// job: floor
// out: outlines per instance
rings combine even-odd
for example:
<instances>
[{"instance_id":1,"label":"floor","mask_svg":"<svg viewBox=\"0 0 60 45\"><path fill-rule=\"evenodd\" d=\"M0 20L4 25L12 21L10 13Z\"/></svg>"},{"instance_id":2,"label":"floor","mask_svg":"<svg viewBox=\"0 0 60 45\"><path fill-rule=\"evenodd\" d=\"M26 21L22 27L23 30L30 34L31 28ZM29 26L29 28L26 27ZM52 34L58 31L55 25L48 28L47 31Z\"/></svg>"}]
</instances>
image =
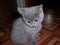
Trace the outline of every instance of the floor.
<instances>
[{"instance_id":1,"label":"floor","mask_svg":"<svg viewBox=\"0 0 60 45\"><path fill-rule=\"evenodd\" d=\"M60 12L56 9L57 10L52 9L54 10L48 9L45 11L45 17L43 22L43 26L40 32L38 32L39 38L36 44L37 45L60 45L60 13L59 15ZM9 38L10 31L8 27L7 29L6 27L5 32L0 32L0 45L12 45Z\"/></svg>"}]
</instances>

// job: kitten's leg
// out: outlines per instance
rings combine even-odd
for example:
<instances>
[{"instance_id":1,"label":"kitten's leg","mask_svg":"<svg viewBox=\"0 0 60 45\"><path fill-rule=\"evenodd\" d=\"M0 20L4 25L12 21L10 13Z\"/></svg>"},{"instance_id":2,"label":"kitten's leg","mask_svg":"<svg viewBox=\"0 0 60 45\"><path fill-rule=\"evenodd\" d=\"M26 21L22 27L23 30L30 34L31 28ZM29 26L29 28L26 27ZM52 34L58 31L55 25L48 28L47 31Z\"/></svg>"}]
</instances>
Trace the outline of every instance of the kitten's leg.
<instances>
[{"instance_id":1,"label":"kitten's leg","mask_svg":"<svg viewBox=\"0 0 60 45\"><path fill-rule=\"evenodd\" d=\"M18 44L21 45L27 45L28 43L29 42L25 42L25 43Z\"/></svg>"},{"instance_id":2,"label":"kitten's leg","mask_svg":"<svg viewBox=\"0 0 60 45\"><path fill-rule=\"evenodd\" d=\"M28 33L27 37L28 35L28 40L31 44L32 45L36 45L36 42L38 38L38 35L36 34L31 34Z\"/></svg>"},{"instance_id":3,"label":"kitten's leg","mask_svg":"<svg viewBox=\"0 0 60 45\"><path fill-rule=\"evenodd\" d=\"M17 43L12 45L27 45L29 43L27 42L23 43Z\"/></svg>"},{"instance_id":4,"label":"kitten's leg","mask_svg":"<svg viewBox=\"0 0 60 45\"><path fill-rule=\"evenodd\" d=\"M28 43L28 41L23 44L23 45L27 45Z\"/></svg>"},{"instance_id":5,"label":"kitten's leg","mask_svg":"<svg viewBox=\"0 0 60 45\"><path fill-rule=\"evenodd\" d=\"M38 38L38 35L37 34L33 34L33 35L30 42L31 44L32 45L36 45L36 42Z\"/></svg>"}]
</instances>

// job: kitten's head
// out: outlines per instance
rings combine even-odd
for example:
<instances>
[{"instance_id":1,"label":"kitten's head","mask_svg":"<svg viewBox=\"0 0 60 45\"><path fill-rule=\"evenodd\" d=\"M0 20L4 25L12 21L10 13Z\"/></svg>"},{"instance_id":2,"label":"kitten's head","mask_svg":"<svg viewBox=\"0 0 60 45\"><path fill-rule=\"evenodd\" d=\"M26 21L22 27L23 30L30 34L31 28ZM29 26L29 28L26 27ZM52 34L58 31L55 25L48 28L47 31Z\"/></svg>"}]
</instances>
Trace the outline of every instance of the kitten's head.
<instances>
[{"instance_id":1,"label":"kitten's head","mask_svg":"<svg viewBox=\"0 0 60 45\"><path fill-rule=\"evenodd\" d=\"M35 27L40 23L43 21L44 14L43 13L43 5L39 5L39 6L30 7L26 8L18 8L18 12L22 15L24 21L27 25L31 27Z\"/></svg>"}]
</instances>

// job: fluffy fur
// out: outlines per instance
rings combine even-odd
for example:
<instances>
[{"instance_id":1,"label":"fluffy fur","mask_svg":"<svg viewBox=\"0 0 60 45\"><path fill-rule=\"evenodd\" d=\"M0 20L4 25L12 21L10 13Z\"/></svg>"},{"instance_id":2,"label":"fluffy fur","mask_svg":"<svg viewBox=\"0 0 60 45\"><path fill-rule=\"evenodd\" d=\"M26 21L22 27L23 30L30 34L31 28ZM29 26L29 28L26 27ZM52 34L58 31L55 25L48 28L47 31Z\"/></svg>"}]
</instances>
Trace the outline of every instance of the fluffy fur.
<instances>
[{"instance_id":1,"label":"fluffy fur","mask_svg":"<svg viewBox=\"0 0 60 45\"><path fill-rule=\"evenodd\" d=\"M27 45L28 40L31 44L31 45L35 45L36 41L37 41L38 35L36 34L39 30L40 32L41 27L42 29L42 24L41 24L43 20L44 16L43 9L43 5L39 5L39 6L30 7L24 8L17 8L18 12L22 15L22 18L19 18L14 21L12 27L11 36L11 40L13 44L14 45Z\"/></svg>"}]
</instances>

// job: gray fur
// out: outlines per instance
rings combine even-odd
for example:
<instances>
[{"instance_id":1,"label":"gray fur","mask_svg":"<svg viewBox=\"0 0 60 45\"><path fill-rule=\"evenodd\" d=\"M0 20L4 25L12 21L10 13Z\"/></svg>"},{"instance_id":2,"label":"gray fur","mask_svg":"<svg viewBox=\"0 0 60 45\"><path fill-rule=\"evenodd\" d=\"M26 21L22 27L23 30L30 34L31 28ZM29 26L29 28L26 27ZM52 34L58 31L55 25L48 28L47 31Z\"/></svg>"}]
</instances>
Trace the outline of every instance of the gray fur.
<instances>
[{"instance_id":1,"label":"gray fur","mask_svg":"<svg viewBox=\"0 0 60 45\"><path fill-rule=\"evenodd\" d=\"M37 41L38 35L36 33L41 30L42 26L42 24L41 24L43 20L44 16L43 10L43 6L41 5L39 6L32 7L26 8L17 8L19 13L23 16L23 18L19 18L14 21L13 24L11 34L11 40L14 45L22 45L20 44L25 45L27 45L27 42L30 41L31 45L35 45L36 41Z\"/></svg>"}]
</instances>

